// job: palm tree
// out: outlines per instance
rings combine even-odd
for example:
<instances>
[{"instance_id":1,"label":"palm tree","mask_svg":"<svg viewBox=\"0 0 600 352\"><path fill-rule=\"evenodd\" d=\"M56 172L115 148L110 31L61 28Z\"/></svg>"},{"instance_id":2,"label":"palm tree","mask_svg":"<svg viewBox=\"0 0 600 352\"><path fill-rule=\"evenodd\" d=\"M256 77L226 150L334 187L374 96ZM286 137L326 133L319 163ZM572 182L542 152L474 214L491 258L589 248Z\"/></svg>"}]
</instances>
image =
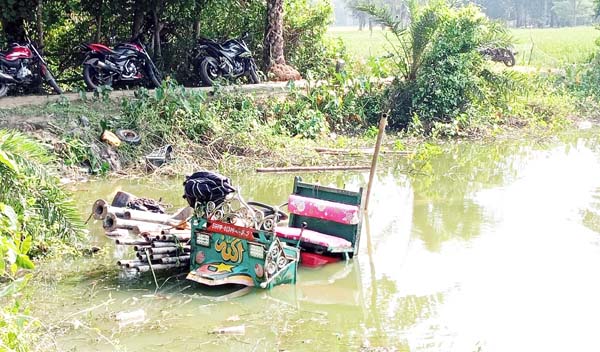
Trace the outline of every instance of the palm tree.
<instances>
[{"instance_id":1,"label":"palm tree","mask_svg":"<svg viewBox=\"0 0 600 352\"><path fill-rule=\"evenodd\" d=\"M56 238L64 241L78 239L82 232L83 226L71 198L60 188L58 180L49 170L46 166L52 159L42 145L38 142L17 132L0 130L0 202L12 207L19 216L23 232L35 241L40 241L51 238Z\"/></svg>"}]
</instances>

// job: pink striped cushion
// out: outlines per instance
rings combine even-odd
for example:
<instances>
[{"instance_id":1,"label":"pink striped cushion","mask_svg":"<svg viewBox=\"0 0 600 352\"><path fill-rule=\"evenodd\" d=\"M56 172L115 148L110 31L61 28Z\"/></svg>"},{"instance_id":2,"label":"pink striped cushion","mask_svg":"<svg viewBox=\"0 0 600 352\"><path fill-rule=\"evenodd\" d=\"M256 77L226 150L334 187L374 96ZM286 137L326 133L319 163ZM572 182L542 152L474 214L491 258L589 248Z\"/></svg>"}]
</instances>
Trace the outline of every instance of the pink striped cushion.
<instances>
[{"instance_id":1,"label":"pink striped cushion","mask_svg":"<svg viewBox=\"0 0 600 352\"><path fill-rule=\"evenodd\" d=\"M303 230L302 235L301 242L305 242L329 248L351 248L352 246L351 242L339 237L332 236L311 230ZM298 240L300 237L301 228L288 227L282 226L284 227L276 227L275 232L278 237L294 240Z\"/></svg>"},{"instance_id":2,"label":"pink striped cushion","mask_svg":"<svg viewBox=\"0 0 600 352\"><path fill-rule=\"evenodd\" d=\"M288 207L289 212L294 214L299 215L351 225L355 225L359 223L360 210L357 206L317 199L304 197L293 194L289 196Z\"/></svg>"}]
</instances>

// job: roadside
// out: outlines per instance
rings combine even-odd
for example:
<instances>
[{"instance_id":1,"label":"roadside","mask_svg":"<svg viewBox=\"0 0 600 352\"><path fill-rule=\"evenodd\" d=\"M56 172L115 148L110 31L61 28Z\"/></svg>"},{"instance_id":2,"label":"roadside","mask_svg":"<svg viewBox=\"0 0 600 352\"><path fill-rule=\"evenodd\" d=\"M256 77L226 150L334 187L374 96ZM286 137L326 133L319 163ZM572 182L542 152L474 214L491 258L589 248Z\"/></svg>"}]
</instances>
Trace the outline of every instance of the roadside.
<instances>
[{"instance_id":1,"label":"roadside","mask_svg":"<svg viewBox=\"0 0 600 352\"><path fill-rule=\"evenodd\" d=\"M78 93L66 93L62 95L38 95L12 96L0 98L0 109L8 109L34 105L41 105L51 103L80 101L96 94L92 92L82 92ZM289 91L289 86L288 82L268 82L264 83L249 85L235 85L219 87L202 87L186 88L186 90L201 92L208 94L216 90L227 92L240 92L259 95L272 94L284 94ZM136 90L115 90L101 93L113 100L118 100L122 98L130 98L135 96ZM307 82L303 80L293 83L298 88L302 88L306 86Z\"/></svg>"}]
</instances>

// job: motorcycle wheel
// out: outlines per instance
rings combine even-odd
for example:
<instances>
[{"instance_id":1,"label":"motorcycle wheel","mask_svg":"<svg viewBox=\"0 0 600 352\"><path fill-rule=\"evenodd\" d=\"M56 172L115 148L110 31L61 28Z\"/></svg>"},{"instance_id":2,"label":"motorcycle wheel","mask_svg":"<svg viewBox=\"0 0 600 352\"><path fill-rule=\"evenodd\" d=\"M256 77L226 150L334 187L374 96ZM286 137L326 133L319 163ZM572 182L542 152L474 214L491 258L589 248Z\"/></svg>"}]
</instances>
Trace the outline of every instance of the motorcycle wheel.
<instances>
[{"instance_id":1,"label":"motorcycle wheel","mask_svg":"<svg viewBox=\"0 0 600 352\"><path fill-rule=\"evenodd\" d=\"M205 57L201 62L199 66L199 75L201 80L204 84L208 86L212 86L215 80L220 76L218 64L217 60L211 57Z\"/></svg>"},{"instance_id":2,"label":"motorcycle wheel","mask_svg":"<svg viewBox=\"0 0 600 352\"><path fill-rule=\"evenodd\" d=\"M54 77L46 66L45 68L42 68L43 74L46 81L53 89L57 94L61 95L64 93L60 87L58 85Z\"/></svg>"},{"instance_id":3,"label":"motorcycle wheel","mask_svg":"<svg viewBox=\"0 0 600 352\"><path fill-rule=\"evenodd\" d=\"M516 61L513 53L509 50L504 50L503 55L503 63L508 67L513 67L516 63Z\"/></svg>"},{"instance_id":4,"label":"motorcycle wheel","mask_svg":"<svg viewBox=\"0 0 600 352\"><path fill-rule=\"evenodd\" d=\"M151 88L157 88L161 86L162 80L162 75L150 65L146 65L147 69L146 68L147 75L151 84Z\"/></svg>"},{"instance_id":5,"label":"motorcycle wheel","mask_svg":"<svg viewBox=\"0 0 600 352\"><path fill-rule=\"evenodd\" d=\"M5 83L0 83L0 98L5 96L7 94L8 90L8 85Z\"/></svg>"},{"instance_id":6,"label":"motorcycle wheel","mask_svg":"<svg viewBox=\"0 0 600 352\"><path fill-rule=\"evenodd\" d=\"M83 77L85 82L89 89L95 91L98 87L103 86L112 86L112 77L110 74L106 75L101 75L103 74L90 65L84 65L83 73Z\"/></svg>"},{"instance_id":7,"label":"motorcycle wheel","mask_svg":"<svg viewBox=\"0 0 600 352\"><path fill-rule=\"evenodd\" d=\"M260 83L260 79L255 69L253 68L251 69L250 69L248 74L249 82L252 84L256 84Z\"/></svg>"}]
</instances>

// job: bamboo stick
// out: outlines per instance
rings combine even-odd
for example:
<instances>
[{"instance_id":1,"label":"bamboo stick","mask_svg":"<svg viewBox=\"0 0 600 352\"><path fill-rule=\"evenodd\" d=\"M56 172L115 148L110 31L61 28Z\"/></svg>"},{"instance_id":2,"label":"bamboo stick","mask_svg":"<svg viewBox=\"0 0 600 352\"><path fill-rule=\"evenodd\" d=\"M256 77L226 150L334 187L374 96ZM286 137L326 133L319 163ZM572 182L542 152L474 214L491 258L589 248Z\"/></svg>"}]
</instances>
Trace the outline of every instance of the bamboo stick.
<instances>
[{"instance_id":1,"label":"bamboo stick","mask_svg":"<svg viewBox=\"0 0 600 352\"><path fill-rule=\"evenodd\" d=\"M152 269L157 270L164 270L182 267L189 267L189 263L181 263L179 264L154 264L152 265ZM150 266L148 265L141 265L136 267L135 267L138 272L145 272L150 271Z\"/></svg>"},{"instance_id":2,"label":"bamboo stick","mask_svg":"<svg viewBox=\"0 0 600 352\"><path fill-rule=\"evenodd\" d=\"M151 247L155 248L168 247L172 247L174 246L174 242L173 242L154 241L151 243Z\"/></svg>"},{"instance_id":3,"label":"bamboo stick","mask_svg":"<svg viewBox=\"0 0 600 352\"><path fill-rule=\"evenodd\" d=\"M190 234L190 230L186 229L180 230L172 228L167 228L162 230L161 231L161 235L176 235L185 234L189 235Z\"/></svg>"},{"instance_id":4,"label":"bamboo stick","mask_svg":"<svg viewBox=\"0 0 600 352\"><path fill-rule=\"evenodd\" d=\"M292 172L299 172L330 171L335 171L339 170L354 171L369 170L371 166L310 166L308 167L284 167L262 168L257 168L255 172L264 173Z\"/></svg>"},{"instance_id":5,"label":"bamboo stick","mask_svg":"<svg viewBox=\"0 0 600 352\"><path fill-rule=\"evenodd\" d=\"M146 245L134 245L133 248L134 251L143 251L148 248L151 248L151 244L149 243Z\"/></svg>"},{"instance_id":6,"label":"bamboo stick","mask_svg":"<svg viewBox=\"0 0 600 352\"><path fill-rule=\"evenodd\" d=\"M162 225L154 223L150 223L142 222L141 223L140 225L133 226L131 230L134 234L140 235L144 233L147 233L155 236L159 235L162 230L166 225ZM125 220L128 221L136 221L134 220Z\"/></svg>"},{"instance_id":7,"label":"bamboo stick","mask_svg":"<svg viewBox=\"0 0 600 352\"><path fill-rule=\"evenodd\" d=\"M170 242L184 242L189 241L191 237L189 233L189 232L185 235L161 235L160 239L161 241Z\"/></svg>"},{"instance_id":8,"label":"bamboo stick","mask_svg":"<svg viewBox=\"0 0 600 352\"><path fill-rule=\"evenodd\" d=\"M103 222L103 226L106 231L112 231L119 228L124 229L132 230L135 234L146 232L159 232L165 227L158 224L144 222L132 220L120 219L116 215L112 213L108 213Z\"/></svg>"},{"instance_id":9,"label":"bamboo stick","mask_svg":"<svg viewBox=\"0 0 600 352\"><path fill-rule=\"evenodd\" d=\"M360 154L371 155L375 153L375 151L373 148L365 149L340 149L332 148L316 147L315 151L322 154ZM380 150L381 155L382 154L410 155L415 153L413 151L398 151L384 150Z\"/></svg>"},{"instance_id":10,"label":"bamboo stick","mask_svg":"<svg viewBox=\"0 0 600 352\"><path fill-rule=\"evenodd\" d=\"M170 226L177 226L186 221L186 219L182 220L172 219L170 215L166 214L162 214L129 209L124 211L123 218L129 220L133 220L158 224Z\"/></svg>"},{"instance_id":11,"label":"bamboo stick","mask_svg":"<svg viewBox=\"0 0 600 352\"><path fill-rule=\"evenodd\" d=\"M139 235L151 241L156 240L161 240L162 235L158 235L151 232L143 232Z\"/></svg>"},{"instance_id":12,"label":"bamboo stick","mask_svg":"<svg viewBox=\"0 0 600 352\"><path fill-rule=\"evenodd\" d=\"M191 251L189 245L188 247L184 247L180 248L174 246L172 247L171 247L149 248L148 251L152 254L162 254L169 253L182 252L187 252Z\"/></svg>"},{"instance_id":13,"label":"bamboo stick","mask_svg":"<svg viewBox=\"0 0 600 352\"><path fill-rule=\"evenodd\" d=\"M121 266L127 266L132 263L143 263L139 260L129 260L123 259L118 261L117 260L117 264Z\"/></svg>"},{"instance_id":14,"label":"bamboo stick","mask_svg":"<svg viewBox=\"0 0 600 352\"><path fill-rule=\"evenodd\" d=\"M150 241L142 240L122 239L116 239L115 242L118 245L130 245L134 246L145 245L151 245L151 243Z\"/></svg>"},{"instance_id":15,"label":"bamboo stick","mask_svg":"<svg viewBox=\"0 0 600 352\"><path fill-rule=\"evenodd\" d=\"M387 113L383 113L379 123L379 130L376 143L369 175L369 179L366 196L365 203L365 210L368 210L369 201L377 165L378 158L381 145L385 132L385 128L387 124L387 117L388 117Z\"/></svg>"},{"instance_id":16,"label":"bamboo stick","mask_svg":"<svg viewBox=\"0 0 600 352\"><path fill-rule=\"evenodd\" d=\"M136 253L136 257L140 260L148 260L153 261L161 259L166 257L170 257L172 256L168 253L164 254L148 254L148 255L143 251Z\"/></svg>"},{"instance_id":17,"label":"bamboo stick","mask_svg":"<svg viewBox=\"0 0 600 352\"><path fill-rule=\"evenodd\" d=\"M161 259L162 264L178 263L182 262L183 263L188 262L190 261L190 257L188 254L187 256L169 257L165 257Z\"/></svg>"},{"instance_id":18,"label":"bamboo stick","mask_svg":"<svg viewBox=\"0 0 600 352\"><path fill-rule=\"evenodd\" d=\"M150 259L152 260L156 260L168 257L171 257L171 253L167 253L163 254L150 254Z\"/></svg>"}]
</instances>

